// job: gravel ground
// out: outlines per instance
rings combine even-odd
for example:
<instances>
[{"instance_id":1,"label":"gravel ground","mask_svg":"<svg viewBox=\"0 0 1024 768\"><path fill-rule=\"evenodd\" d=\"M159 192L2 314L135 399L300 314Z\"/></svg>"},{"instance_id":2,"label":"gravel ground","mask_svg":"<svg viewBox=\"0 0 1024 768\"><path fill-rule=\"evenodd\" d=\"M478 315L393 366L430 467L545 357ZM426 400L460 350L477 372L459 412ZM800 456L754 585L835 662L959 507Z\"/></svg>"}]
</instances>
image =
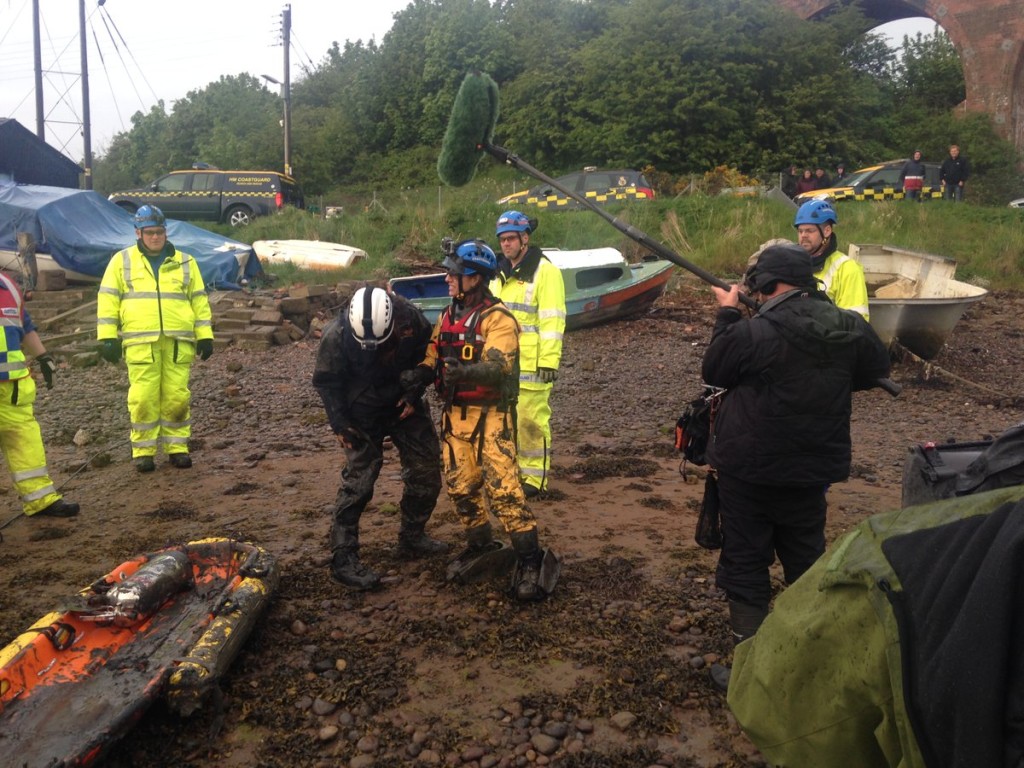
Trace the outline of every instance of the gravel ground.
<instances>
[{"instance_id":1,"label":"gravel ground","mask_svg":"<svg viewBox=\"0 0 1024 768\"><path fill-rule=\"evenodd\" d=\"M0 550L0 640L4 645L56 603L136 553L208 536L235 536L263 545L281 560L283 579L278 596L222 683L223 698L183 721L157 702L107 759L110 766L535 766L755 766L763 764L707 678L706 665L729 657L724 600L713 584L714 557L691 541L701 489L699 469L682 476L670 433L683 404L698 392L700 360L710 334L715 307L709 291L680 278L648 316L571 333L553 400L556 455L551 492L535 504L543 541L563 557L563 576L552 599L523 607L509 600L504 580L457 588L444 583L444 560L405 562L394 559L400 489L397 456L388 457L375 499L363 518L364 560L387 574L383 591L351 595L328 577L326 544L341 458L310 382L316 339L257 353L228 349L193 368L193 470L174 470L161 458L153 475L138 475L130 466L124 366L67 367L37 404L53 475L83 510L75 520L15 519L17 502L6 476L0 486L9 513ZM908 445L927 440L975 440L1021 421L1024 398L1016 366L1024 348L1023 296L999 293L972 308L931 367L906 359L897 362L893 377L905 387L898 400L874 390L854 399L854 476L830 491L829 537L837 536L870 514L899 506L902 464ZM449 502L441 496L430 533L460 547L460 532Z\"/></svg>"}]
</instances>

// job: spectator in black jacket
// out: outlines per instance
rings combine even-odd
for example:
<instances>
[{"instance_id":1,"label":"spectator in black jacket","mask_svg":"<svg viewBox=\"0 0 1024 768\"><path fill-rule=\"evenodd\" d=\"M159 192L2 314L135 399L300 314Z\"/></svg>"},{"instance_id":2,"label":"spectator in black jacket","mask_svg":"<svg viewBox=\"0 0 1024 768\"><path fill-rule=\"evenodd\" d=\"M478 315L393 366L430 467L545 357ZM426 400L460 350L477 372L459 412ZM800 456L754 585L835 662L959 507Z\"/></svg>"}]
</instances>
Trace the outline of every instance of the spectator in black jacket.
<instances>
[{"instance_id":1,"label":"spectator in black jacket","mask_svg":"<svg viewBox=\"0 0 1024 768\"><path fill-rule=\"evenodd\" d=\"M822 167L818 167L815 171L814 177L815 189L827 189L833 186L831 179Z\"/></svg>"},{"instance_id":2,"label":"spectator in black jacket","mask_svg":"<svg viewBox=\"0 0 1024 768\"><path fill-rule=\"evenodd\" d=\"M922 154L921 150L915 150L911 159L906 162L900 174L900 180L904 193L904 199L922 202L921 194L924 185L926 169L922 159Z\"/></svg>"},{"instance_id":3,"label":"spectator in black jacket","mask_svg":"<svg viewBox=\"0 0 1024 768\"><path fill-rule=\"evenodd\" d=\"M961 156L959 146L954 144L949 147L949 156L942 164L940 170L940 177L943 188L943 195L944 199L962 203L965 183L969 176L969 165L967 159Z\"/></svg>"},{"instance_id":4,"label":"spectator in black jacket","mask_svg":"<svg viewBox=\"0 0 1024 768\"><path fill-rule=\"evenodd\" d=\"M782 182L782 192L792 199L796 194L796 187L799 176L798 170L795 165L790 165L788 169L781 174Z\"/></svg>"},{"instance_id":5,"label":"spectator in black jacket","mask_svg":"<svg viewBox=\"0 0 1024 768\"><path fill-rule=\"evenodd\" d=\"M389 435L399 453L404 490L400 502L401 521L397 552L404 560L447 552L447 545L428 536L424 529L434 509L442 485L439 440L423 395L426 384L409 374L422 360L433 329L421 311L406 300L375 287L358 288L350 302L324 330L314 369L313 384L322 398L330 425L345 453L346 462L336 502L330 539L333 554L331 573L341 584L356 590L373 590L382 584L377 573L361 563L359 556L359 520L372 495L383 464L383 440Z\"/></svg>"},{"instance_id":6,"label":"spectator in black jacket","mask_svg":"<svg viewBox=\"0 0 1024 768\"><path fill-rule=\"evenodd\" d=\"M703 361L702 373L705 383L727 389L714 422L708 449L708 464L717 471L723 540L715 581L728 595L731 628L736 643L753 635L768 612L771 595L769 567L778 555L788 584L804 573L825 550L826 490L830 484L848 479L851 459L851 391L870 388L889 373L889 353L869 324L857 313L838 309L818 288L809 254L796 244L783 244L767 247L745 276L747 287L763 301L755 316L745 320L739 308L739 287L713 289L720 305L712 337Z\"/></svg>"}]
</instances>

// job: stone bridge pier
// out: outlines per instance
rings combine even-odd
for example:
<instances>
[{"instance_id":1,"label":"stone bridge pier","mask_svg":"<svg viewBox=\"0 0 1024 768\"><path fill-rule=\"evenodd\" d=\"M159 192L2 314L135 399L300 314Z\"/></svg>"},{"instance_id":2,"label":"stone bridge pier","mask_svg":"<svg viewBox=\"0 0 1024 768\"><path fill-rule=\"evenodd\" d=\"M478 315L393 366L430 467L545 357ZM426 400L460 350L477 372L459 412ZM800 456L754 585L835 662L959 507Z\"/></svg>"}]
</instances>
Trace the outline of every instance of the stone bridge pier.
<instances>
[{"instance_id":1,"label":"stone bridge pier","mask_svg":"<svg viewBox=\"0 0 1024 768\"><path fill-rule=\"evenodd\" d=\"M997 130L1020 150L1024 150L1024 57L1024 0L865 0L862 4L865 14L880 24L904 18L925 17L932 19L944 30L960 55L966 84L966 98L962 109L990 114ZM780 4L806 20L820 17L843 3L836 0L777 0Z\"/></svg>"}]
</instances>

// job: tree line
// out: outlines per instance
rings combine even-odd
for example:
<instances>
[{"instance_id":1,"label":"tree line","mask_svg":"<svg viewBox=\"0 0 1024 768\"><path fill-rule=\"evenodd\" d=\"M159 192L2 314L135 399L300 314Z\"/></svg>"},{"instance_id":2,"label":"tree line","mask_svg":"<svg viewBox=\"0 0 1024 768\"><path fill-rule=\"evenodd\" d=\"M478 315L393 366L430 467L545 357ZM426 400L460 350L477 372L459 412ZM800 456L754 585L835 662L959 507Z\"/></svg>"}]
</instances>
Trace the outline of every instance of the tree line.
<instances>
[{"instance_id":1,"label":"tree line","mask_svg":"<svg viewBox=\"0 0 1024 768\"><path fill-rule=\"evenodd\" d=\"M486 71L501 87L501 110L493 139L551 175L588 165L645 168L665 180L724 166L767 180L792 163L832 168L908 156L915 147L939 162L950 143L959 143L995 198L1015 184L1013 146L999 139L986 115L954 115L966 92L959 57L944 32L915 36L894 52L855 6L844 7L821 21L803 21L768 0L411 0L381 41L337 43L295 79L291 89L292 166L308 194L327 194L354 185L388 187L436 184L435 161L457 90L466 71ZM131 130L118 134L94 164L96 188L106 191L141 184L164 172L204 161L222 168L281 168L282 161L281 100L253 75L242 72L190 92L168 112L163 102L133 116Z\"/></svg>"}]
</instances>

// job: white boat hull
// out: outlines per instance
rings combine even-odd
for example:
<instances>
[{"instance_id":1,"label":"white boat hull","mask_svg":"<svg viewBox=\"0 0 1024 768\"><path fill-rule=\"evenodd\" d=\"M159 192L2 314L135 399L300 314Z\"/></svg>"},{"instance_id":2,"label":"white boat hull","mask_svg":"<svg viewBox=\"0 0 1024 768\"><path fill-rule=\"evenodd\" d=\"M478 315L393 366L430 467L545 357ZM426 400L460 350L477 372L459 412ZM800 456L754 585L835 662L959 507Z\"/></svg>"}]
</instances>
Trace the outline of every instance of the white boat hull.
<instances>
[{"instance_id":1,"label":"white boat hull","mask_svg":"<svg viewBox=\"0 0 1024 768\"><path fill-rule=\"evenodd\" d=\"M367 258L367 253L361 249L331 242L300 240L259 240L253 243L253 250L262 263L289 263L301 268L316 270L331 270L347 268L357 260Z\"/></svg>"},{"instance_id":2,"label":"white boat hull","mask_svg":"<svg viewBox=\"0 0 1024 768\"><path fill-rule=\"evenodd\" d=\"M850 245L849 255L860 263L864 270L869 290L870 323L885 344L896 342L923 359L930 360L939 353L949 335L966 310L987 295L987 289L954 279L957 262L940 256L882 245Z\"/></svg>"}]
</instances>

